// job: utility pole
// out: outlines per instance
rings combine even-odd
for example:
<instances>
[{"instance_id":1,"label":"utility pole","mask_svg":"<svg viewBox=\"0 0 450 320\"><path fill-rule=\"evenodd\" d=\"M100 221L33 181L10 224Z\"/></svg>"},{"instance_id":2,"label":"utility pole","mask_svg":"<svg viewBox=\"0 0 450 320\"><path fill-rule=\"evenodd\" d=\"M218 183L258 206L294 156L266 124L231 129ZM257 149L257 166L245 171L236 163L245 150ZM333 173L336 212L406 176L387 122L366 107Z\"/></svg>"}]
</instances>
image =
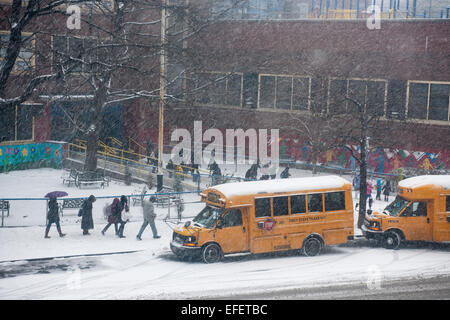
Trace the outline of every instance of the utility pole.
<instances>
[{"instance_id":1,"label":"utility pole","mask_svg":"<svg viewBox=\"0 0 450 320\"><path fill-rule=\"evenodd\" d=\"M161 19L161 42L160 65L160 97L159 120L159 128L158 151L158 162L157 185L157 192L162 190L163 185L163 155L164 133L164 118L165 96L166 67L167 63L166 48L166 8L167 0L162 0Z\"/></svg>"}]
</instances>

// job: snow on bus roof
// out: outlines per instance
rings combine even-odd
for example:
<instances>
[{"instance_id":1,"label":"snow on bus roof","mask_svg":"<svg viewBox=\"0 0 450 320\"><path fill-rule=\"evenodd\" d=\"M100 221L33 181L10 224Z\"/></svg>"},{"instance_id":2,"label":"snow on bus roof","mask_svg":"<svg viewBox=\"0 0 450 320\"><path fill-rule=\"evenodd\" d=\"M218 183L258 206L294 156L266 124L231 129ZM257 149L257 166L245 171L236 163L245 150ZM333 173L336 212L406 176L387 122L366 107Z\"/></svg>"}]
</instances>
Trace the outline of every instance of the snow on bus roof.
<instances>
[{"instance_id":1,"label":"snow on bus roof","mask_svg":"<svg viewBox=\"0 0 450 320\"><path fill-rule=\"evenodd\" d=\"M450 188L450 175L424 175L422 176L418 176L405 179L399 182L399 186L406 188L411 188L420 187L426 185L434 185L439 187L439 186L447 189Z\"/></svg>"},{"instance_id":2,"label":"snow on bus roof","mask_svg":"<svg viewBox=\"0 0 450 320\"><path fill-rule=\"evenodd\" d=\"M267 180L244 182L227 183L210 187L217 190L226 196L241 195L263 193L288 192L327 189L336 188L340 188L349 183L347 180L338 176L320 176L318 177L311 177Z\"/></svg>"}]
</instances>

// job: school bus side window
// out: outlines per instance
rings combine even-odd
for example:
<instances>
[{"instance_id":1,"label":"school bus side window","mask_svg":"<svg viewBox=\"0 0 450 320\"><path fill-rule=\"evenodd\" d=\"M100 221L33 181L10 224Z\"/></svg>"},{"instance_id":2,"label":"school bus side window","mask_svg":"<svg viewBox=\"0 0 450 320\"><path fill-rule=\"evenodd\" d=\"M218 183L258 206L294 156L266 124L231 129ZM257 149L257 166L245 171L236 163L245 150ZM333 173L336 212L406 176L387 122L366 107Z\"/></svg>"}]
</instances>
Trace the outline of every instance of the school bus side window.
<instances>
[{"instance_id":1,"label":"school bus side window","mask_svg":"<svg viewBox=\"0 0 450 320\"><path fill-rule=\"evenodd\" d=\"M223 223L223 227L227 227L240 226L242 225L242 215L241 210L237 209L234 209L230 211L224 216Z\"/></svg>"},{"instance_id":2,"label":"school bus side window","mask_svg":"<svg viewBox=\"0 0 450 320\"><path fill-rule=\"evenodd\" d=\"M308 212L323 212L322 194L309 194L307 200L308 198Z\"/></svg>"},{"instance_id":3,"label":"school bus side window","mask_svg":"<svg viewBox=\"0 0 450 320\"><path fill-rule=\"evenodd\" d=\"M306 213L306 199L305 195L296 195L290 197L291 210L291 214L302 214Z\"/></svg>"},{"instance_id":4,"label":"school bus side window","mask_svg":"<svg viewBox=\"0 0 450 320\"><path fill-rule=\"evenodd\" d=\"M263 217L270 217L271 215L271 211L270 198L258 198L260 199L255 199L255 216L256 218Z\"/></svg>"},{"instance_id":5,"label":"school bus side window","mask_svg":"<svg viewBox=\"0 0 450 320\"><path fill-rule=\"evenodd\" d=\"M401 216L412 217L423 216L427 216L427 203L425 202L413 202L405 209L401 215Z\"/></svg>"},{"instance_id":6,"label":"school bus side window","mask_svg":"<svg viewBox=\"0 0 450 320\"><path fill-rule=\"evenodd\" d=\"M449 212L450 212L450 196L446 196L446 211Z\"/></svg>"},{"instance_id":7,"label":"school bus side window","mask_svg":"<svg viewBox=\"0 0 450 320\"><path fill-rule=\"evenodd\" d=\"M288 215L288 196L283 196L285 197L274 197L273 200L273 216L279 216Z\"/></svg>"},{"instance_id":8,"label":"school bus side window","mask_svg":"<svg viewBox=\"0 0 450 320\"><path fill-rule=\"evenodd\" d=\"M330 193L326 193L324 194L325 202L325 211L330 211L345 210L345 193L343 192L332 192Z\"/></svg>"}]
</instances>

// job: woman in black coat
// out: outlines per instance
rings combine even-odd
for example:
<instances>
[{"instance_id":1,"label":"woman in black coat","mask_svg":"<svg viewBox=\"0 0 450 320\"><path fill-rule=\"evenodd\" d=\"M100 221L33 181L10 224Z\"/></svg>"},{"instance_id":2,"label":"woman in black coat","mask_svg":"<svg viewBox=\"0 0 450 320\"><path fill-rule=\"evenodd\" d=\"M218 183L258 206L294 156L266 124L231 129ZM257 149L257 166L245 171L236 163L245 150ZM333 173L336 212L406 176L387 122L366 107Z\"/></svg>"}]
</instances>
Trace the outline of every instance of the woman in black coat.
<instances>
[{"instance_id":1,"label":"woman in black coat","mask_svg":"<svg viewBox=\"0 0 450 320\"><path fill-rule=\"evenodd\" d=\"M48 205L47 220L47 224L45 232L45 238L50 238L48 235L51 226L54 222L56 224L57 230L60 236L60 237L64 237L66 235L61 231L59 213L59 207L56 198L50 198Z\"/></svg>"},{"instance_id":2,"label":"woman in black coat","mask_svg":"<svg viewBox=\"0 0 450 320\"><path fill-rule=\"evenodd\" d=\"M97 201L94 195L90 195L88 199L84 201L81 209L82 213L81 228L83 231L83 235L89 235L89 234L88 230L94 228L92 213L93 202Z\"/></svg>"},{"instance_id":3,"label":"woman in black coat","mask_svg":"<svg viewBox=\"0 0 450 320\"><path fill-rule=\"evenodd\" d=\"M115 215L118 219L118 221L120 225L118 233L119 238L126 238L123 234L125 225L128 221L129 220L124 221L122 217L123 210L124 211L129 212L129 208L127 202L127 197L123 195L122 195L120 199L120 202L116 205L115 210Z\"/></svg>"}]
</instances>

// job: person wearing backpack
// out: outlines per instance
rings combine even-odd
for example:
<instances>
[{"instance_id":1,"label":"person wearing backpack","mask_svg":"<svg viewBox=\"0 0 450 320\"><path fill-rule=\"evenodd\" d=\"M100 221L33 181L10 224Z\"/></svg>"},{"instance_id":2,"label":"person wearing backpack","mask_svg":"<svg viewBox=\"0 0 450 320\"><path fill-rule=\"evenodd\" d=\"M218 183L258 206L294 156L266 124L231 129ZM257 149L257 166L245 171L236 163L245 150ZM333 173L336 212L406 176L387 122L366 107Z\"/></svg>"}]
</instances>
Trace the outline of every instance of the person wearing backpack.
<instances>
[{"instance_id":1,"label":"person wearing backpack","mask_svg":"<svg viewBox=\"0 0 450 320\"><path fill-rule=\"evenodd\" d=\"M82 217L81 224L81 228L83 231L83 235L89 235L89 229L93 229L94 225L92 215L92 209L93 205L92 205L96 200L95 196L94 195L90 195L83 203L79 213L80 214L77 215Z\"/></svg>"},{"instance_id":2,"label":"person wearing backpack","mask_svg":"<svg viewBox=\"0 0 450 320\"><path fill-rule=\"evenodd\" d=\"M118 225L119 221L117 216L116 213L117 209L116 208L119 204L120 200L118 198L114 198L113 202L108 208L107 206L108 219L108 223L101 232L103 236L105 233L112 224L114 224L115 230L115 234L119 236Z\"/></svg>"}]
</instances>

